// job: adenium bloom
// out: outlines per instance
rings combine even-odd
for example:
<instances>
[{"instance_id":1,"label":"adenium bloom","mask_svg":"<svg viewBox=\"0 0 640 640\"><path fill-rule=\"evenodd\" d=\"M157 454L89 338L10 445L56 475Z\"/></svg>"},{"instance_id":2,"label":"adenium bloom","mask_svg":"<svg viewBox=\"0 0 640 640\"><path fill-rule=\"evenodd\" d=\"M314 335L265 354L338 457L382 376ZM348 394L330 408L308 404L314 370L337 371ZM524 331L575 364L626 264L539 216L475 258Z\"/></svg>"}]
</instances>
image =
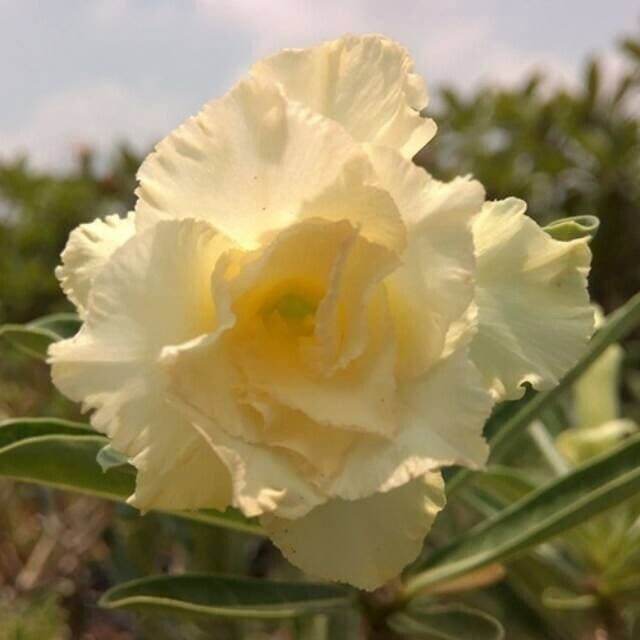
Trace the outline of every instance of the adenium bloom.
<instances>
[{"instance_id":1,"label":"adenium bloom","mask_svg":"<svg viewBox=\"0 0 640 640\"><path fill-rule=\"evenodd\" d=\"M522 201L485 202L483 186L466 176L443 184L409 160L435 134L435 124L419 114L428 102L424 84L403 47L381 36L348 37L305 50L286 50L255 65L247 77L165 138L139 168L136 212L82 225L72 232L57 275L85 323L77 335L50 348L54 382L61 391L93 412L91 422L138 470L136 491L128 501L141 509L237 508L250 517L258 516L266 532L292 562L310 574L371 590L396 575L418 554L424 538L445 502L440 468L454 464L482 468L488 453L481 431L494 401L521 396L525 381L540 389L551 387L575 361L593 328L585 281L591 256L585 240L556 242L525 214Z\"/></svg>"}]
</instances>

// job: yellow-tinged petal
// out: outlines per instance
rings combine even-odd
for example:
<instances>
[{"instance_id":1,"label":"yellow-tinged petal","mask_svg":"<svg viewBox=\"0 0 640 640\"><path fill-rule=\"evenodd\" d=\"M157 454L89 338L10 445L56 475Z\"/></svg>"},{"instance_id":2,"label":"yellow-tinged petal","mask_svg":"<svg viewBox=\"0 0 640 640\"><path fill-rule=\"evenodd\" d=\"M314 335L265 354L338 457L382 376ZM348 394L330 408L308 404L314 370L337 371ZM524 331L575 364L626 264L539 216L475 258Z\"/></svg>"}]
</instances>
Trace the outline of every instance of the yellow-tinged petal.
<instances>
[{"instance_id":1,"label":"yellow-tinged petal","mask_svg":"<svg viewBox=\"0 0 640 640\"><path fill-rule=\"evenodd\" d=\"M350 501L335 498L316 508L303 518L291 520L265 515L260 521L271 538L289 560L310 575L325 579L346 582L362 589L371 590L398 576L404 567L417 557L422 548L424 538L445 503L444 484L439 473L430 473L389 492L376 494L360 500Z\"/></svg>"},{"instance_id":2,"label":"yellow-tinged petal","mask_svg":"<svg viewBox=\"0 0 640 640\"><path fill-rule=\"evenodd\" d=\"M398 417L399 428L391 440L369 437L360 439L347 451L341 472L332 478L326 479L318 485L328 494L354 500L379 491L388 491L426 473L454 464L459 464L473 468L483 467L488 455L488 447L482 435L484 425L493 404L489 395L482 386L482 379L469 357L466 349L461 349L440 362L421 378L400 385L397 402L400 409Z\"/></svg>"},{"instance_id":3,"label":"yellow-tinged petal","mask_svg":"<svg viewBox=\"0 0 640 640\"><path fill-rule=\"evenodd\" d=\"M283 517L300 518L326 499L299 471L295 464L285 453L266 446L251 443L230 435L207 416L175 397L172 401L189 419L208 444L210 448L226 467L231 477L232 489L231 505L239 509L249 518L267 513L275 513Z\"/></svg>"},{"instance_id":4,"label":"yellow-tinged petal","mask_svg":"<svg viewBox=\"0 0 640 640\"><path fill-rule=\"evenodd\" d=\"M75 305L80 316L85 317L92 282L116 249L129 239L135 233L134 213L130 212L125 219L115 214L80 225L73 230L61 255L62 264L56 268L55 272L63 290L71 302Z\"/></svg>"},{"instance_id":5,"label":"yellow-tinged petal","mask_svg":"<svg viewBox=\"0 0 640 640\"><path fill-rule=\"evenodd\" d=\"M408 245L402 257L402 266L391 274L387 281L392 313L395 322L399 353L399 373L402 378L410 378L421 374L472 334L474 327L464 314L472 303L474 291L473 277L475 266L473 239L470 227L471 219L480 209L484 200L484 190L478 181L460 177L448 183L435 180L427 172L407 161L396 151L369 146L368 151L380 183L392 196L406 225Z\"/></svg>"},{"instance_id":6,"label":"yellow-tinged petal","mask_svg":"<svg viewBox=\"0 0 640 640\"><path fill-rule=\"evenodd\" d=\"M369 142L397 149L407 158L412 158L436 133L435 123L430 119L420 117L420 111L426 107L428 100L424 80L413 71L413 62L405 48L387 38L377 35L360 36L347 36L309 48L285 50L254 65L251 73L277 81L283 88L287 96L306 105L314 111L338 122L359 142Z\"/></svg>"},{"instance_id":7,"label":"yellow-tinged petal","mask_svg":"<svg viewBox=\"0 0 640 640\"><path fill-rule=\"evenodd\" d=\"M591 257L586 238L565 242L553 239L525 214L526 204L514 197L506 200L486 203L481 212L473 221L473 231L477 260L477 280L478 332L472 341L471 354L493 396L501 400L521 397L527 382L540 390L554 387L563 375L576 361L584 349L593 330L594 312L588 301L587 278Z\"/></svg>"},{"instance_id":8,"label":"yellow-tinged petal","mask_svg":"<svg viewBox=\"0 0 640 640\"><path fill-rule=\"evenodd\" d=\"M143 512L152 509L188 510L205 508L223 510L229 506L232 500L231 477L226 467L216 453L209 448L205 440L182 415L159 400L156 405L157 411L153 417L153 427L148 431L149 443L131 462L137 468L136 491L127 501Z\"/></svg>"},{"instance_id":9,"label":"yellow-tinged petal","mask_svg":"<svg viewBox=\"0 0 640 640\"><path fill-rule=\"evenodd\" d=\"M49 352L54 384L69 398L82 402L84 408L94 410L91 420L94 427L111 438L114 448L131 458L141 470L135 503L148 509L158 501L165 507L190 508L208 497L212 506L222 508L228 496L229 475L212 453L210 461L211 486L196 495L190 495L190 479L185 477L173 496L186 500L169 506L166 490L152 471L164 466L164 473L177 482L188 458L195 431L168 407L164 399L167 377L157 360L165 346L192 340L203 333L211 332L228 319L219 317L221 309L215 308L210 290L211 273L221 253L229 248L230 242L204 222L186 220L161 222L146 233L136 235L117 250L94 280L89 298L85 323L76 337L53 344ZM197 466L201 466L204 458L198 457Z\"/></svg>"},{"instance_id":10,"label":"yellow-tinged petal","mask_svg":"<svg viewBox=\"0 0 640 640\"><path fill-rule=\"evenodd\" d=\"M245 248L257 246L263 233L281 228L296 220L302 203L321 191L336 180L344 163L359 152L348 135L336 123L311 112L302 105L288 101L274 83L264 78L247 78L220 99L208 103L198 115L188 120L161 142L140 167L136 225L142 229L164 218L193 218L206 220Z\"/></svg>"}]
</instances>

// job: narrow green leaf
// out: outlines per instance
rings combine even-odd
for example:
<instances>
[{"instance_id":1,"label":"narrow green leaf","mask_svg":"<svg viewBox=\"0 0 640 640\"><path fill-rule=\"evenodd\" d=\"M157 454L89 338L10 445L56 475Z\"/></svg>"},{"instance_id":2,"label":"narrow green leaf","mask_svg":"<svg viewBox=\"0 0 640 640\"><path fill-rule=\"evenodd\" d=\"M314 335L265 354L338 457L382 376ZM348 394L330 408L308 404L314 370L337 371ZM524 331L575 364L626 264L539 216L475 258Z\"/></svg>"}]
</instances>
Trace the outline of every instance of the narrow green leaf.
<instances>
[{"instance_id":1,"label":"narrow green leaf","mask_svg":"<svg viewBox=\"0 0 640 640\"><path fill-rule=\"evenodd\" d=\"M473 640L502 640L505 636L504 629L498 620L486 613L463 605L455 604L444 604L440 605L426 602L417 606L413 601L404 611L393 614L388 621L389 627L395 632L408 635L412 638L423 640L459 640L463 638L473 638Z\"/></svg>"},{"instance_id":2,"label":"narrow green leaf","mask_svg":"<svg viewBox=\"0 0 640 640\"><path fill-rule=\"evenodd\" d=\"M473 472L473 487L485 492L504 503L509 504L523 498L537 488L536 484L529 475L522 471L504 466L495 465L488 468L484 471Z\"/></svg>"},{"instance_id":3,"label":"narrow green leaf","mask_svg":"<svg viewBox=\"0 0 640 640\"><path fill-rule=\"evenodd\" d=\"M567 241L578 239L586 237L593 238L596 234L598 230L600 222L596 216L590 215L568 217L556 220L544 227L544 230L556 240Z\"/></svg>"},{"instance_id":4,"label":"narrow green leaf","mask_svg":"<svg viewBox=\"0 0 640 640\"><path fill-rule=\"evenodd\" d=\"M552 609L576 611L582 611L595 608L599 606L600 602L597 596L593 594L578 593L564 588L550 587L543 591L541 600L545 606Z\"/></svg>"},{"instance_id":5,"label":"narrow green leaf","mask_svg":"<svg viewBox=\"0 0 640 640\"><path fill-rule=\"evenodd\" d=\"M0 475L17 480L36 483L122 502L133 493L135 485L135 469L128 464L112 467L103 472L97 461L98 453L108 444L108 440L86 427L69 422L50 419L24 419L8 421L0 426ZM195 511L164 511L169 514L180 518L257 535L264 534L259 526L232 509L223 513L211 510Z\"/></svg>"},{"instance_id":6,"label":"narrow green leaf","mask_svg":"<svg viewBox=\"0 0 640 640\"><path fill-rule=\"evenodd\" d=\"M566 374L558 386L548 391L538 393L527 399L515 402L515 411L507 411L508 406L503 410L508 416L503 420L490 420L486 430L490 432L488 438L491 449L491 460L495 461L508 452L516 440L516 436L546 409L559 399L561 395L567 391L610 345L620 341L640 324L640 292L619 309L609 315L604 325L593 337L587 350L575 367ZM459 469L450 474L447 483L447 492L450 496L465 482L471 477L470 471Z\"/></svg>"},{"instance_id":7,"label":"narrow green leaf","mask_svg":"<svg viewBox=\"0 0 640 640\"><path fill-rule=\"evenodd\" d=\"M51 434L21 439L0 449L0 475L20 480L39 483L63 489L72 490L113 500L125 500L134 490L135 476L121 468L114 468L105 473L101 471L96 461L97 454L107 442L105 438L94 433L93 435L71 435Z\"/></svg>"},{"instance_id":8,"label":"narrow green leaf","mask_svg":"<svg viewBox=\"0 0 640 640\"><path fill-rule=\"evenodd\" d=\"M409 579L405 589L410 597L424 588L467 573L489 564L504 560L533 547L581 523L635 495L640 491L640 435L628 439L618 448L590 461L566 475L527 495L493 517L481 523L413 569L414 573L421 572Z\"/></svg>"},{"instance_id":9,"label":"narrow green leaf","mask_svg":"<svg viewBox=\"0 0 640 640\"><path fill-rule=\"evenodd\" d=\"M352 605L352 597L347 589L332 585L307 583L281 582L214 574L185 574L173 576L157 576L136 580L116 586L104 594L99 604L110 609L134 609L162 613L175 613L203 615L218 617L276 619L290 618L315 612L344 608Z\"/></svg>"},{"instance_id":10,"label":"narrow green leaf","mask_svg":"<svg viewBox=\"0 0 640 640\"><path fill-rule=\"evenodd\" d=\"M80 423L53 418L28 418L18 418L5 420L0 422L0 450L5 447L15 442L30 438L47 435L97 436L95 430L88 426Z\"/></svg>"},{"instance_id":11,"label":"narrow green leaf","mask_svg":"<svg viewBox=\"0 0 640 640\"><path fill-rule=\"evenodd\" d=\"M50 344L61 339L57 334L46 328L34 326L13 324L0 325L0 339L21 352L26 355L41 360L46 360L47 350Z\"/></svg>"},{"instance_id":12,"label":"narrow green leaf","mask_svg":"<svg viewBox=\"0 0 640 640\"><path fill-rule=\"evenodd\" d=\"M82 322L76 314L72 313L57 313L44 316L28 323L28 326L32 327L43 328L56 334L62 339L71 337L77 333L81 326Z\"/></svg>"},{"instance_id":13,"label":"narrow green leaf","mask_svg":"<svg viewBox=\"0 0 640 640\"><path fill-rule=\"evenodd\" d=\"M46 360L48 347L52 343L71 336L77 332L81 324L77 315L69 313L59 313L45 316L26 324L5 324L0 326L0 339L26 355L41 360Z\"/></svg>"}]
</instances>

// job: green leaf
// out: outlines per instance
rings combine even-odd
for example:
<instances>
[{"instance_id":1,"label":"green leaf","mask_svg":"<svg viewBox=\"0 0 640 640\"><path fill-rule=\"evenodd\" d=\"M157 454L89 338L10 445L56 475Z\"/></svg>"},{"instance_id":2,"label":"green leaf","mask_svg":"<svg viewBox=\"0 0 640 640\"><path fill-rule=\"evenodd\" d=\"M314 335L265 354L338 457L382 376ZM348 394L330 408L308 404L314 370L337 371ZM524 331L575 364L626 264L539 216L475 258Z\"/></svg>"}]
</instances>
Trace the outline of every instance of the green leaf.
<instances>
[{"instance_id":1,"label":"green leaf","mask_svg":"<svg viewBox=\"0 0 640 640\"><path fill-rule=\"evenodd\" d=\"M81 323L79 319L75 314L65 313L59 313L42 317L27 324L5 324L0 327L0 338L26 355L42 360L46 360L48 347L52 343L71 336L75 334L79 328Z\"/></svg>"},{"instance_id":2,"label":"green leaf","mask_svg":"<svg viewBox=\"0 0 640 640\"><path fill-rule=\"evenodd\" d=\"M473 472L473 487L482 491L499 500L503 503L509 504L523 498L525 496L534 491L537 487L535 483L528 474L522 471L504 466L494 465L483 471Z\"/></svg>"},{"instance_id":3,"label":"green leaf","mask_svg":"<svg viewBox=\"0 0 640 640\"><path fill-rule=\"evenodd\" d=\"M451 579L492 563L507 559L564 532L635 495L640 491L640 435L628 439L620 447L597 458L515 502L492 518L484 521L413 569L413 573L422 572L408 579L405 591L410 596L429 586Z\"/></svg>"},{"instance_id":4,"label":"green leaf","mask_svg":"<svg viewBox=\"0 0 640 640\"><path fill-rule=\"evenodd\" d=\"M10 419L0 422L0 450L9 445L22 440L39 436L50 435L96 436L95 430L88 426L80 423L53 418L17 418L15 419Z\"/></svg>"},{"instance_id":5,"label":"green leaf","mask_svg":"<svg viewBox=\"0 0 640 640\"><path fill-rule=\"evenodd\" d=\"M18 419L0 424L0 475L17 480L42 484L65 490L74 491L124 503L135 489L135 469L128 464L112 467L103 472L97 461L98 454L108 443L107 439L97 434L91 429L75 423L51 419ZM211 510L195 511L163 511L171 515L185 519L256 535L264 535L259 526L232 509L223 513Z\"/></svg>"},{"instance_id":6,"label":"green leaf","mask_svg":"<svg viewBox=\"0 0 640 640\"><path fill-rule=\"evenodd\" d=\"M416 604L420 601L413 601L408 606L406 610L392 615L387 622L392 631L422 640L458 640L465 638L476 640L502 640L505 636L504 629L498 620L486 613L463 605L455 604L446 604L440 605L427 602Z\"/></svg>"},{"instance_id":7,"label":"green leaf","mask_svg":"<svg viewBox=\"0 0 640 640\"><path fill-rule=\"evenodd\" d=\"M544 227L544 230L556 240L565 241L569 241L586 237L592 239L597 233L600 223L599 219L595 216L591 215L583 215L581 216L574 216L556 220Z\"/></svg>"},{"instance_id":8,"label":"green leaf","mask_svg":"<svg viewBox=\"0 0 640 640\"><path fill-rule=\"evenodd\" d=\"M49 345L61 339L57 334L46 328L42 328L35 326L12 324L0 325L0 337L8 344L28 356L42 360L46 360Z\"/></svg>"},{"instance_id":9,"label":"green leaf","mask_svg":"<svg viewBox=\"0 0 640 640\"><path fill-rule=\"evenodd\" d=\"M549 587L543 591L541 600L545 606L553 609L577 611L582 611L598 607L600 604L599 598L593 594L578 593L565 588L553 587Z\"/></svg>"},{"instance_id":10,"label":"green leaf","mask_svg":"<svg viewBox=\"0 0 640 640\"><path fill-rule=\"evenodd\" d=\"M332 585L307 583L279 582L251 578L212 574L186 574L173 576L157 576L136 580L116 586L104 594L99 603L103 607L111 609L132 609L148 611L155 613L182 613L232 618L244 618L277 619L290 618L311 613L348 607L352 605L352 597L347 589Z\"/></svg>"},{"instance_id":11,"label":"green leaf","mask_svg":"<svg viewBox=\"0 0 640 640\"><path fill-rule=\"evenodd\" d=\"M620 341L640 324L640 292L613 313L609 315L604 325L593 337L585 353L572 370L568 372L557 386L549 391L541 392L513 403L515 410L511 411L509 405L498 409L497 420L491 419L487 425L488 439L491 449L491 460L498 460L508 452L524 429L544 411L554 404L585 372L609 346ZM447 483L447 494L451 495L471 477L471 472L460 469L450 474ZM507 414L506 419L500 419L503 413Z\"/></svg>"},{"instance_id":12,"label":"green leaf","mask_svg":"<svg viewBox=\"0 0 640 640\"><path fill-rule=\"evenodd\" d=\"M77 333L81 326L82 322L76 314L72 313L57 313L44 316L28 323L28 326L45 329L54 333L62 339L71 337Z\"/></svg>"}]
</instances>

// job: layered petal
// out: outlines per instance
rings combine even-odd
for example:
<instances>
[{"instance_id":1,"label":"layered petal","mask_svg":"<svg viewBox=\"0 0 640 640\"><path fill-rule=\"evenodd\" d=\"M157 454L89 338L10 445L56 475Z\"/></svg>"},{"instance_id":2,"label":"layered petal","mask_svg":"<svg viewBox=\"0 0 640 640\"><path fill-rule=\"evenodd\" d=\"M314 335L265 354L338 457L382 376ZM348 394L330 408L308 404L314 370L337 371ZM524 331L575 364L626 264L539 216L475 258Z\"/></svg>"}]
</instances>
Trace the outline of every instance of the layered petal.
<instances>
[{"instance_id":1,"label":"layered petal","mask_svg":"<svg viewBox=\"0 0 640 640\"><path fill-rule=\"evenodd\" d=\"M278 82L288 97L339 123L359 142L368 142L396 149L410 159L433 137L437 128L432 120L420 117L420 111L427 106L427 93L423 79L413 72L413 62L405 49L393 41L378 35L348 36L306 49L288 49L259 62L251 69L254 75Z\"/></svg>"},{"instance_id":2,"label":"layered petal","mask_svg":"<svg viewBox=\"0 0 640 640\"><path fill-rule=\"evenodd\" d=\"M186 220L161 222L146 233L136 235L116 251L93 282L84 325L76 337L52 345L49 353L54 383L69 398L82 402L85 409L93 409L92 425L112 438L113 447L130 457L141 470L135 503L146 508L158 501L165 507L189 508L211 499L209 506L223 507L228 491L228 476L215 476L223 468L213 454L209 459L196 454L198 435L177 413L169 410L163 395L167 385L166 374L157 362L165 345L179 344L216 329L221 320L210 291L211 273L221 253L229 247L230 242L205 223ZM172 504L157 472L162 468L165 477L176 479L190 459L196 469L210 464L211 485L192 495L191 479L186 475L182 486L176 486L174 496L187 502Z\"/></svg>"},{"instance_id":3,"label":"layered petal","mask_svg":"<svg viewBox=\"0 0 640 640\"><path fill-rule=\"evenodd\" d=\"M349 501L336 498L314 509L303 518L291 520L270 516L262 517L261 522L271 538L291 562L313 576L325 579L347 582L362 589L372 590L398 575L405 566L416 558L422 548L423 540L445 502L444 486L440 473L427 474L391 491L359 500Z\"/></svg>"},{"instance_id":4,"label":"layered petal","mask_svg":"<svg viewBox=\"0 0 640 640\"><path fill-rule=\"evenodd\" d=\"M580 356L593 330L594 314L589 302L587 279L591 256L586 238L565 242L553 239L525 214L526 203L514 198L486 203L481 212L473 221L473 231L477 260L477 282L478 332L471 345L472 358L482 373L487 386L497 400L522 397L525 382L541 390L553 387Z\"/></svg>"},{"instance_id":5,"label":"layered petal","mask_svg":"<svg viewBox=\"0 0 640 640\"><path fill-rule=\"evenodd\" d=\"M416 380L400 385L397 399L399 428L393 438L365 437L359 439L347 452L341 472L319 484L327 494L355 500L381 491L385 492L400 486L425 473L458 463L473 468L482 468L488 456L488 447L482 435L483 427L493 404L477 370L470 360L466 349L461 349L433 367L428 374Z\"/></svg>"},{"instance_id":6,"label":"layered petal","mask_svg":"<svg viewBox=\"0 0 640 640\"><path fill-rule=\"evenodd\" d=\"M245 248L257 246L263 234L283 227L296 220L303 202L311 198L335 181L345 162L359 152L348 135L336 124L285 98L277 86L267 79L253 77L242 81L223 98L208 103L198 115L187 121L161 142L141 166L138 175L140 185L137 192L139 200L136 206L138 228L145 228L163 218L193 218L206 220Z\"/></svg>"},{"instance_id":7,"label":"layered petal","mask_svg":"<svg viewBox=\"0 0 640 640\"><path fill-rule=\"evenodd\" d=\"M73 230L61 255L62 264L56 268L55 273L65 294L74 305L82 318L85 317L91 285L114 251L130 238L135 232L134 213L130 212L125 219L115 214L80 225Z\"/></svg>"},{"instance_id":8,"label":"layered petal","mask_svg":"<svg viewBox=\"0 0 640 640\"><path fill-rule=\"evenodd\" d=\"M232 490L231 505L240 510L249 518L267 513L274 513L287 518L298 518L303 516L316 506L325 501L326 497L311 484L286 454L264 445L254 444L230 435L210 418L175 397L173 402L188 418L207 443L211 451L220 459L227 469L231 478Z\"/></svg>"},{"instance_id":9,"label":"layered petal","mask_svg":"<svg viewBox=\"0 0 640 640\"><path fill-rule=\"evenodd\" d=\"M387 280L399 351L399 374L404 378L410 378L424 372L440 358L450 352L462 341L469 339L474 327L465 313L473 302L475 261L473 239L470 226L472 217L479 211L484 200L484 190L478 181L460 177L448 183L435 180L425 171L402 158L398 153L391 150L369 147L369 153L380 183L394 199L407 228L408 245L402 257L403 264Z\"/></svg>"}]
</instances>

